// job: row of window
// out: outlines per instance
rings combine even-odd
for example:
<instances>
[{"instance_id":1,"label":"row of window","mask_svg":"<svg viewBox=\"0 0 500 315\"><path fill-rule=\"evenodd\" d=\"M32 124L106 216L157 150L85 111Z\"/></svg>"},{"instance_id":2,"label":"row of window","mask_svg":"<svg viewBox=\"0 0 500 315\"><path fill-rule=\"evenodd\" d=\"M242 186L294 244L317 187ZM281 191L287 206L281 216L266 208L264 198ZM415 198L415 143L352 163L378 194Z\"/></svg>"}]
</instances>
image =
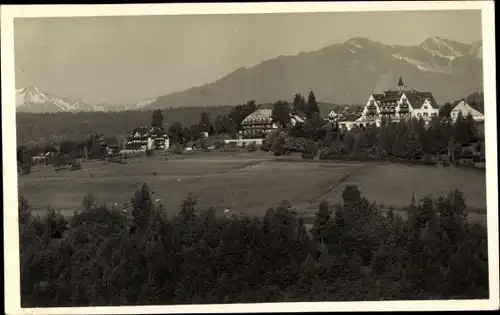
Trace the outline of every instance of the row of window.
<instances>
[{"instance_id":1,"label":"row of window","mask_svg":"<svg viewBox=\"0 0 500 315\"><path fill-rule=\"evenodd\" d=\"M275 129L248 129L242 131L243 134L247 134L264 133L268 133L273 131Z\"/></svg>"},{"instance_id":2,"label":"row of window","mask_svg":"<svg viewBox=\"0 0 500 315\"><path fill-rule=\"evenodd\" d=\"M429 117L429 115L430 114L425 112L423 113L417 113L417 117ZM437 113L433 112L430 116L433 117L437 116Z\"/></svg>"}]
</instances>

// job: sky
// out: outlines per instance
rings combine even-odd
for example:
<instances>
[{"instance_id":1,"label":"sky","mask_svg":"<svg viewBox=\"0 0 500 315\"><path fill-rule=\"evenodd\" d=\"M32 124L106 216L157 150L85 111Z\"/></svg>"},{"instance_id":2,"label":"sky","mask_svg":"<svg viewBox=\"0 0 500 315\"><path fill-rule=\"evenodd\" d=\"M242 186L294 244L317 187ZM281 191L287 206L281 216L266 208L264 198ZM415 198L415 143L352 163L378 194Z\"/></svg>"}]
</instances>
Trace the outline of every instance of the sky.
<instances>
[{"instance_id":1,"label":"sky","mask_svg":"<svg viewBox=\"0 0 500 315\"><path fill-rule=\"evenodd\" d=\"M481 11L348 12L224 15L192 15L105 17L15 18L14 25L16 87L37 86L40 90L60 96L80 99L95 103L127 103L163 95L212 82L243 66L251 67L263 61L283 55L293 55L303 51L312 51L356 37L363 37L391 45L417 45L430 37L439 36L466 43L471 43L481 39Z\"/></svg>"}]
</instances>

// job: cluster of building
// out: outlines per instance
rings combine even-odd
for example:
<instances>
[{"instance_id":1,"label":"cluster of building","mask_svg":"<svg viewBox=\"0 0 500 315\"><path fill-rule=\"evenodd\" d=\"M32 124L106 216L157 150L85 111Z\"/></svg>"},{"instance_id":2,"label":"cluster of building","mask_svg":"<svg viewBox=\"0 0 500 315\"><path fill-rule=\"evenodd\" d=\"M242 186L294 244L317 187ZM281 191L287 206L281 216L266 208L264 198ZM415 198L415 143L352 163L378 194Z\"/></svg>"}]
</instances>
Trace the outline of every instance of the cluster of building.
<instances>
[{"instance_id":1,"label":"cluster of building","mask_svg":"<svg viewBox=\"0 0 500 315\"><path fill-rule=\"evenodd\" d=\"M365 127L371 124L379 126L384 118L397 122L403 119L416 118L422 118L427 125L432 119L432 118L439 115L439 107L435 100L434 95L430 92L423 92L408 88L403 82L401 77L395 90L388 90L381 93L375 93L370 95L367 102L362 109L354 110L349 106L338 112L332 110L325 118L325 120L340 127L348 130L354 127ZM279 129L272 119L272 109L259 109L244 119L242 123L242 129L238 135L238 141L244 142L253 141L262 141L268 133ZM484 121L484 115L472 107L463 100L462 100L452 108L451 118L454 122L460 115L464 116L472 115L473 119L479 122ZM292 115L291 120L292 124L305 121L303 117Z\"/></svg>"},{"instance_id":2,"label":"cluster of building","mask_svg":"<svg viewBox=\"0 0 500 315\"><path fill-rule=\"evenodd\" d=\"M169 140L168 133L162 128L157 127L149 128L145 126L140 127L136 128L125 138L125 142L122 151L145 151L159 149L168 149L170 146Z\"/></svg>"},{"instance_id":3,"label":"cluster of building","mask_svg":"<svg viewBox=\"0 0 500 315\"><path fill-rule=\"evenodd\" d=\"M403 119L414 118L423 119L426 124L434 117L439 115L439 107L435 100L434 95L430 92L423 92L407 88L400 77L396 90L388 90L378 94L377 93L371 94L363 110L355 120L345 120L334 112L329 114L328 119L338 123L341 128L351 129L356 126L361 127L371 124L375 124L379 126L384 118L389 119L395 123ZM473 108L462 99L458 104L455 105L451 112L451 117L454 122L460 114L464 116L471 115L475 121L484 121L484 115Z\"/></svg>"}]
</instances>

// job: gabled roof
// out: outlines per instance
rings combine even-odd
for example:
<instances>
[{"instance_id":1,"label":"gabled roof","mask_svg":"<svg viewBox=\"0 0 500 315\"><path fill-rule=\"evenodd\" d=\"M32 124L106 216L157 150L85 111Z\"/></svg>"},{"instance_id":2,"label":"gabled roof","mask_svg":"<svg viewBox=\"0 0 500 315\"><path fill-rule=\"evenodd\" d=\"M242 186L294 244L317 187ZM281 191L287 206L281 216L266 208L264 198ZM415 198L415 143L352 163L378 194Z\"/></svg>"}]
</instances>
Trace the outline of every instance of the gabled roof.
<instances>
[{"instance_id":1,"label":"gabled roof","mask_svg":"<svg viewBox=\"0 0 500 315\"><path fill-rule=\"evenodd\" d=\"M465 100L461 100L452 110L452 112L455 111L460 111L464 117L465 116L469 114L470 114L474 117L484 117L484 115L482 113L475 109L464 101Z\"/></svg>"},{"instance_id":2,"label":"gabled roof","mask_svg":"<svg viewBox=\"0 0 500 315\"><path fill-rule=\"evenodd\" d=\"M411 105L414 109L418 109L422 107L422 106L425 102L425 100L428 100L431 106L436 109L438 106L432 94L433 93L427 92L409 91L405 91L404 93Z\"/></svg>"},{"instance_id":3,"label":"gabled roof","mask_svg":"<svg viewBox=\"0 0 500 315\"><path fill-rule=\"evenodd\" d=\"M400 90L396 91L389 90L384 92L384 98L387 99L391 98L399 99L403 93L403 92L405 92Z\"/></svg>"},{"instance_id":4,"label":"gabled roof","mask_svg":"<svg viewBox=\"0 0 500 315\"><path fill-rule=\"evenodd\" d=\"M331 110L329 114L326 116L332 118L337 116L337 113L333 110Z\"/></svg>"},{"instance_id":5,"label":"gabled roof","mask_svg":"<svg viewBox=\"0 0 500 315\"><path fill-rule=\"evenodd\" d=\"M381 100L384 96L384 94L382 93L375 93L371 95L374 97L373 98L377 101Z\"/></svg>"}]
</instances>

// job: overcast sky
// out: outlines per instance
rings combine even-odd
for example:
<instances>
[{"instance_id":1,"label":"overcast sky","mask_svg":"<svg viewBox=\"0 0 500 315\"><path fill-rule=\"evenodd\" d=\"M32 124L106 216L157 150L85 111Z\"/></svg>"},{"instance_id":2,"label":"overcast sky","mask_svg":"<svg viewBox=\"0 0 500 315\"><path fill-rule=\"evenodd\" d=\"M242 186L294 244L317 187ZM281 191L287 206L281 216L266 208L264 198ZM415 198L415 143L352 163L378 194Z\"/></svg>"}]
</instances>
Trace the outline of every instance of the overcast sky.
<instances>
[{"instance_id":1,"label":"overcast sky","mask_svg":"<svg viewBox=\"0 0 500 315\"><path fill-rule=\"evenodd\" d=\"M112 17L103 17L15 19L14 30L15 42L16 88L34 85L45 91L58 95L83 99L93 102L131 102L141 99L162 95L211 82L243 66L251 67L265 60L279 56L314 50L355 37L364 37L387 44L418 45L428 37L440 36L466 43L471 43L481 39L481 11L424 11L420 12L370 12L227 15Z\"/></svg>"}]
</instances>

